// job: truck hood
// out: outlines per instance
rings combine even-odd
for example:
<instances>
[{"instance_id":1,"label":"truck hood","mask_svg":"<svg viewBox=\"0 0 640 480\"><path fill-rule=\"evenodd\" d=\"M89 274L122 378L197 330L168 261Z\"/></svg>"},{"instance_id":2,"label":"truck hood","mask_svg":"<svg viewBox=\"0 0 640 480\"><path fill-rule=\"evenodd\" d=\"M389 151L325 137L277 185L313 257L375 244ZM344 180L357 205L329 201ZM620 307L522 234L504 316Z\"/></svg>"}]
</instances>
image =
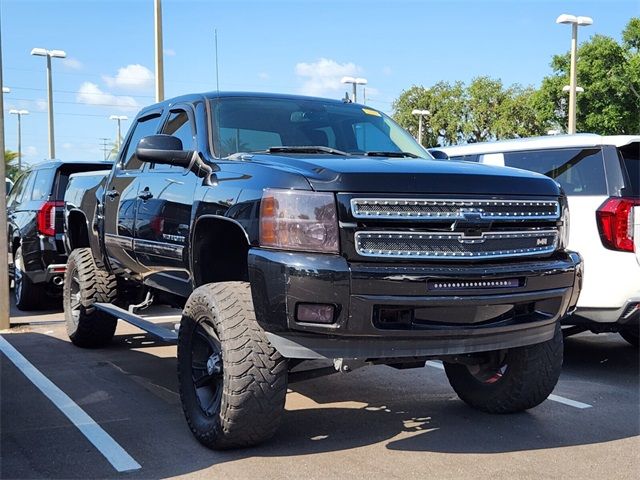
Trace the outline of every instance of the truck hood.
<instances>
[{"instance_id":1,"label":"truck hood","mask_svg":"<svg viewBox=\"0 0 640 480\"><path fill-rule=\"evenodd\" d=\"M365 157L361 156L345 157L332 155L262 154L253 154L245 160L303 175L309 182L314 190L321 191L347 192L394 193L472 194L483 195L517 195L558 196L561 190L555 181L543 175L523 170L506 167L500 167L468 162L449 162L417 158Z\"/></svg>"}]
</instances>

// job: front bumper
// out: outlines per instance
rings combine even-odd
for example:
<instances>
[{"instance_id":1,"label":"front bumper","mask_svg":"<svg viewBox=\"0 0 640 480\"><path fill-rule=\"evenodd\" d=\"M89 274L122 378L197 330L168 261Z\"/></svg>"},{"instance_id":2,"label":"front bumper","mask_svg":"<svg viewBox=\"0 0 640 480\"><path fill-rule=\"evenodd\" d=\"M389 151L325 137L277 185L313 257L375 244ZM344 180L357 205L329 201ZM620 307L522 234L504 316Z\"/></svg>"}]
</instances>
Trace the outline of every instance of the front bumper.
<instances>
[{"instance_id":1,"label":"front bumper","mask_svg":"<svg viewBox=\"0 0 640 480\"><path fill-rule=\"evenodd\" d=\"M249 252L249 274L257 318L272 343L283 356L291 358L373 358L441 356L496 350L543 342L553 337L557 321L576 306L582 279L582 262L578 253L558 253L547 259L478 264L427 264L351 263L341 256L274 251L255 248ZM335 322L327 325L297 322L296 313L299 303L331 304L335 307ZM433 287L437 285L450 285L443 291ZM509 286L492 286L508 280Z\"/></svg>"}]
</instances>

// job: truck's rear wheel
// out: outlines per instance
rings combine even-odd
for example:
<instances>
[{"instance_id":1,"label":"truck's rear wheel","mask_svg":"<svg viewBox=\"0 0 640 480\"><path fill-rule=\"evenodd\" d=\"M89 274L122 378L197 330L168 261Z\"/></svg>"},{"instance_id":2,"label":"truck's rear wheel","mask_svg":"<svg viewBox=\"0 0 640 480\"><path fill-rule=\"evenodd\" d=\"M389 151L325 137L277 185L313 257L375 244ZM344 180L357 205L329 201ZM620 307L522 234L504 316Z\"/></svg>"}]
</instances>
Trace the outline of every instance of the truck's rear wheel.
<instances>
[{"instance_id":1,"label":"truck's rear wheel","mask_svg":"<svg viewBox=\"0 0 640 480\"><path fill-rule=\"evenodd\" d=\"M500 351L491 353L484 363L472 365L444 363L446 374L453 389L464 402L477 409L491 413L513 413L529 409L542 403L552 392L558 380L561 370L563 358L563 337L558 325L555 334L551 340L543 343Z\"/></svg>"},{"instance_id":2,"label":"truck's rear wheel","mask_svg":"<svg viewBox=\"0 0 640 480\"><path fill-rule=\"evenodd\" d=\"M80 248L72 251L68 259L63 288L63 302L67 331L70 339L76 346L92 348L102 346L111 341L115 332L117 320L109 315L96 309L93 305L97 302L111 303L115 300L117 292L117 284L115 276L96 265L90 248Z\"/></svg>"},{"instance_id":3,"label":"truck's rear wheel","mask_svg":"<svg viewBox=\"0 0 640 480\"><path fill-rule=\"evenodd\" d=\"M271 437L277 429L283 413L287 386L287 362L268 342L264 333L256 321L249 284L244 282L225 282L201 286L193 292L185 305L179 331L178 352L178 372L180 393L183 409L190 428L197 439L207 447L217 449L255 445Z\"/></svg>"}]
</instances>

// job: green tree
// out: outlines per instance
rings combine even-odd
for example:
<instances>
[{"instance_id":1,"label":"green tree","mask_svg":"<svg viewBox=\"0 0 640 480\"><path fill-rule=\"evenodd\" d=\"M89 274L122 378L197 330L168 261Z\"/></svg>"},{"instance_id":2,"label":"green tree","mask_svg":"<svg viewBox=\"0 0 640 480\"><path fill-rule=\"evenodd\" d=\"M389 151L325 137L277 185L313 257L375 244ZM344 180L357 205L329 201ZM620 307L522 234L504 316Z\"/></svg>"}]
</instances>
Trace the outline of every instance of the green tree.
<instances>
[{"instance_id":1,"label":"green tree","mask_svg":"<svg viewBox=\"0 0 640 480\"><path fill-rule=\"evenodd\" d=\"M461 82L452 83L439 82L431 87L415 86L403 92L393 104L394 119L416 137L418 136L418 117L411 113L413 109L427 109L431 113L425 120L427 126L423 125L423 144L428 147L477 142L505 138L528 136L541 133L543 129L541 120L536 110L532 88L523 88L517 85L504 89L500 80L477 76L467 87Z\"/></svg>"},{"instance_id":2,"label":"green tree","mask_svg":"<svg viewBox=\"0 0 640 480\"><path fill-rule=\"evenodd\" d=\"M465 112L464 97L464 86L461 81L453 84L446 82L439 82L432 87L414 86L404 92L393 102L394 116L395 120L417 138L419 126L419 118L411 113L415 109L429 110L430 115L423 118L423 145L429 147L455 144L462 140L462 132Z\"/></svg>"},{"instance_id":3,"label":"green tree","mask_svg":"<svg viewBox=\"0 0 640 480\"><path fill-rule=\"evenodd\" d=\"M8 150L5 150L5 171L6 177L10 179L15 181L20 172L16 160L18 156L17 152L12 151Z\"/></svg>"},{"instance_id":4,"label":"green tree","mask_svg":"<svg viewBox=\"0 0 640 480\"><path fill-rule=\"evenodd\" d=\"M576 125L577 131L605 134L631 134L640 132L640 54L638 50L640 43L640 18L632 18L623 32L623 43L618 43L612 38L596 34L578 48L577 73L577 84L584 88L584 92L577 95ZM544 78L534 101L539 116L547 128L566 129L568 113L568 93L562 91L563 86L569 84L570 54L554 55L551 64L553 74Z\"/></svg>"},{"instance_id":5,"label":"green tree","mask_svg":"<svg viewBox=\"0 0 640 480\"><path fill-rule=\"evenodd\" d=\"M536 135L542 135L546 133L543 120L536 103L537 99L536 95L537 91L532 87L523 88L522 86L516 84L507 89L504 101L502 103L499 111L499 115L495 124L495 133L496 139L520 138Z\"/></svg>"}]
</instances>

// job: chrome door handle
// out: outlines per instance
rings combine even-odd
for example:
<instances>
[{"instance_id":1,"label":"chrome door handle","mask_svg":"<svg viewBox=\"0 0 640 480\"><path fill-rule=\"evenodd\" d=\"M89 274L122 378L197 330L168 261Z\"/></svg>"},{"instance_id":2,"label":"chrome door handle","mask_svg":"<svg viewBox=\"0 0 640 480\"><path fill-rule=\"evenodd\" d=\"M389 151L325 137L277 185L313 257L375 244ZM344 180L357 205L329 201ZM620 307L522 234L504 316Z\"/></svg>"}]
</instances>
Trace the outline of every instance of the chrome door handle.
<instances>
[{"instance_id":1,"label":"chrome door handle","mask_svg":"<svg viewBox=\"0 0 640 480\"><path fill-rule=\"evenodd\" d=\"M110 198L111 199L113 199L119 196L120 194L117 190L113 189L106 192L106 196Z\"/></svg>"}]
</instances>

